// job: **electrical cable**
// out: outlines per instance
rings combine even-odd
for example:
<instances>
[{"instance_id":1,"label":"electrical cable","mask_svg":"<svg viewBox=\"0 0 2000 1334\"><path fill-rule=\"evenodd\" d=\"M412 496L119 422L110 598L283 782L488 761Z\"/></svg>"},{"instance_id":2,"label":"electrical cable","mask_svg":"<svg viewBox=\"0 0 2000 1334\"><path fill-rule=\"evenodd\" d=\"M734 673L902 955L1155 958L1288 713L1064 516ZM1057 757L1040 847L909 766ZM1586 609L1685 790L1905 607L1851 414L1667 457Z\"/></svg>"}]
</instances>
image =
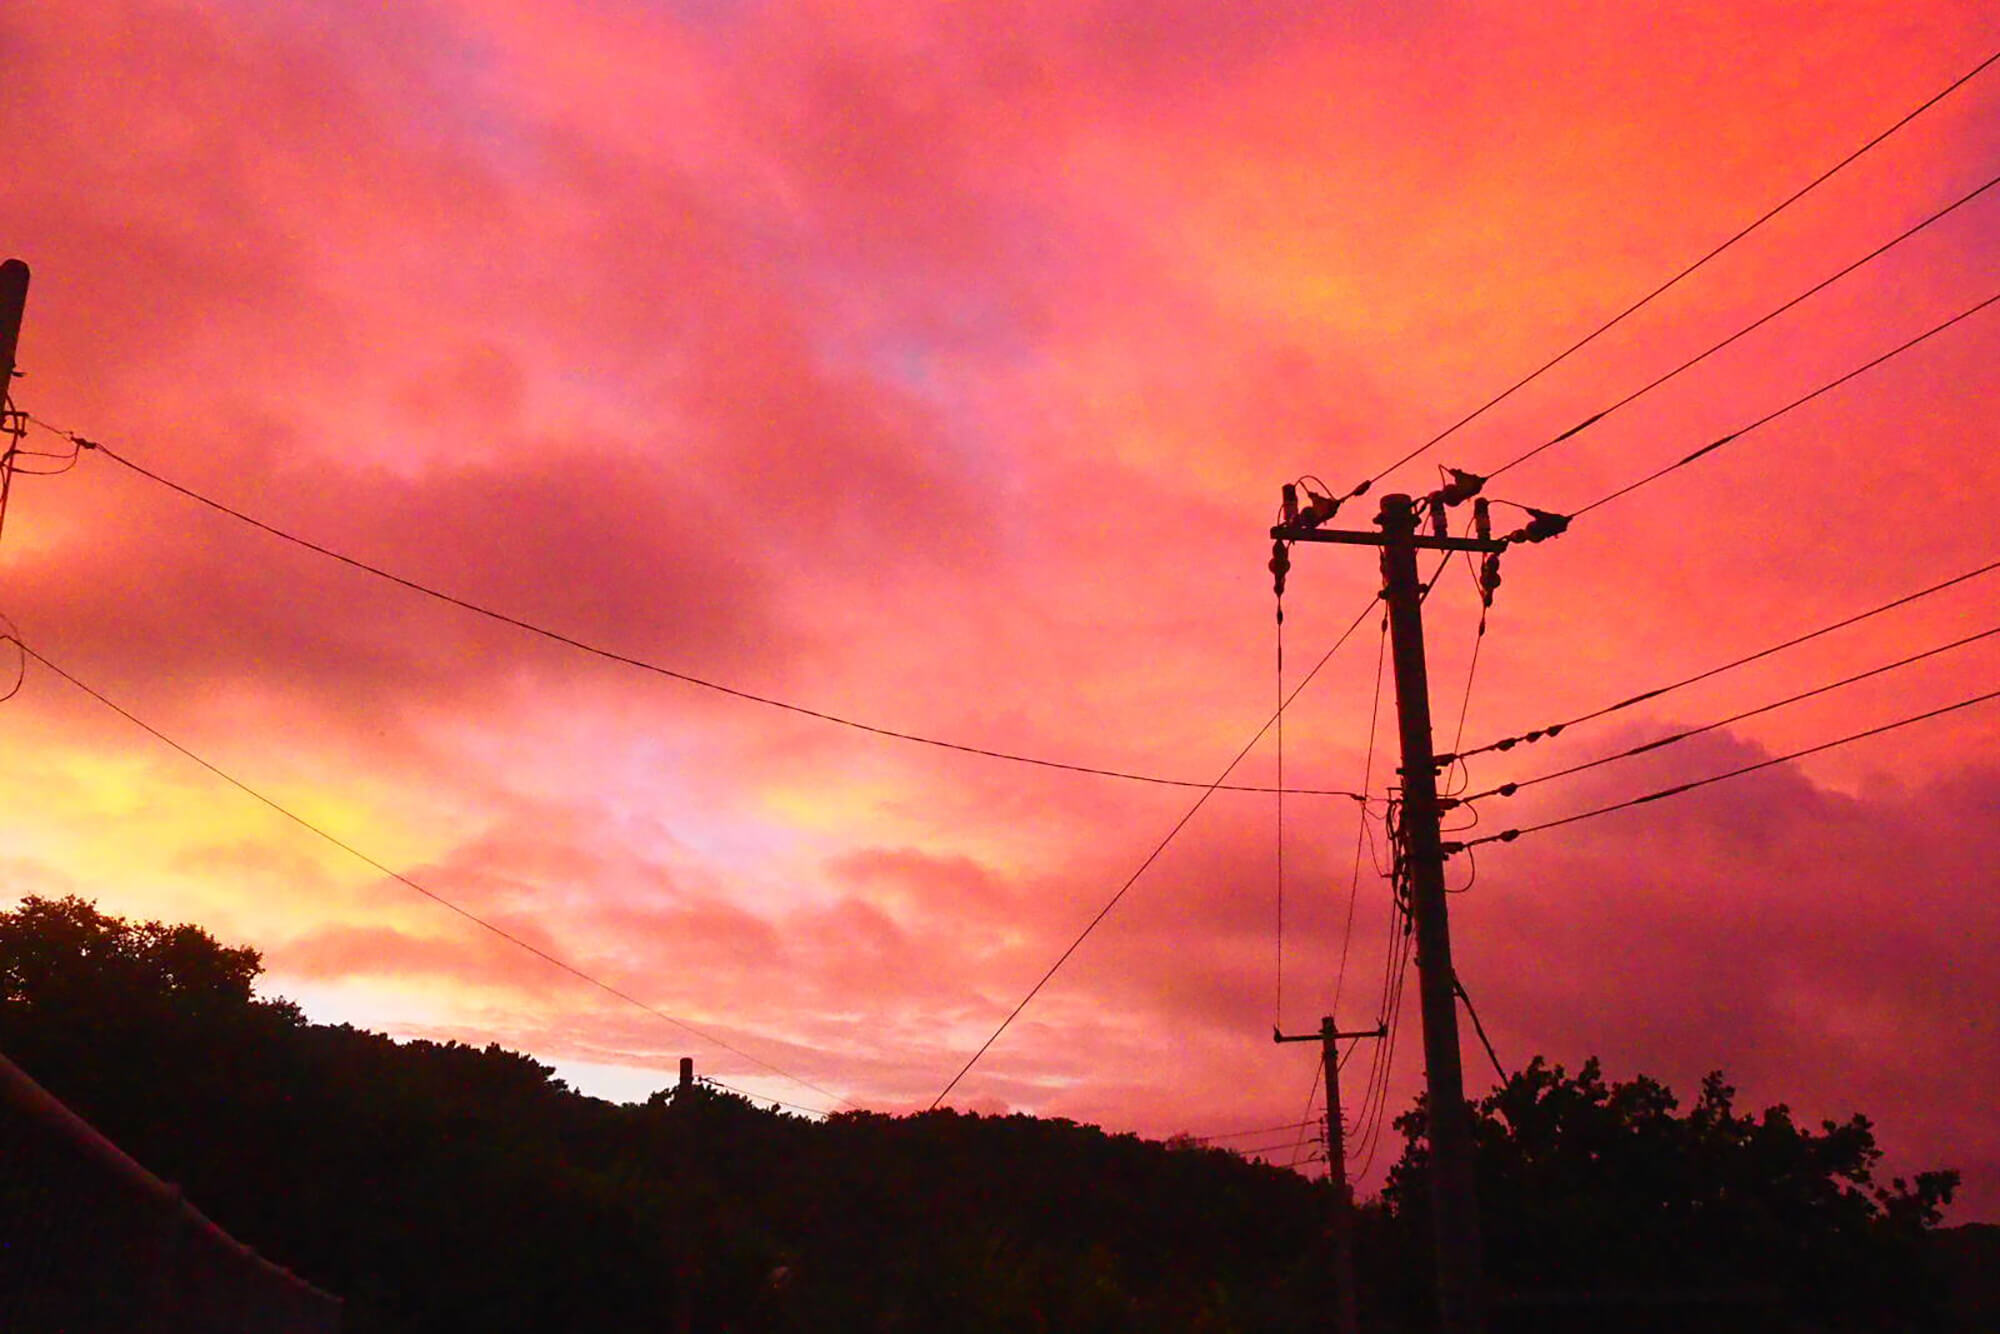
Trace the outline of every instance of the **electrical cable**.
<instances>
[{"instance_id":1,"label":"electrical cable","mask_svg":"<svg viewBox=\"0 0 2000 1334\"><path fill-rule=\"evenodd\" d=\"M36 423L102 455L130 471L203 506L274 537L426 597L584 653L747 702L885 738L975 756L1067 772L1178 788L1261 793L1273 791L1269 786L1241 784L1219 785L1067 762L972 745L870 723L724 684L598 645L415 581L275 526L162 475L103 445L36 419ZM1340 797L1360 801L1361 794L1336 789L1292 788L1288 795Z\"/></svg>"},{"instance_id":2,"label":"electrical cable","mask_svg":"<svg viewBox=\"0 0 2000 1334\"><path fill-rule=\"evenodd\" d=\"M1709 263L1987 69L2000 59L1998 50L1964 74L1722 242L1582 338L1434 436L1351 490L1346 498L1358 496L1392 472L1420 456L1573 355Z\"/></svg>"},{"instance_id":3,"label":"electrical cable","mask_svg":"<svg viewBox=\"0 0 2000 1334\"><path fill-rule=\"evenodd\" d=\"M1309 1129L1314 1123L1311 1117L1311 1109L1318 1095L1323 1074L1323 1062L1313 1062L1313 1076L1306 1103L1304 1116L1299 1124L1299 1134L1292 1148L1292 1153L1287 1165L1289 1170L1296 1170L1310 1138Z\"/></svg>"},{"instance_id":4,"label":"electrical cable","mask_svg":"<svg viewBox=\"0 0 2000 1334\"><path fill-rule=\"evenodd\" d=\"M1357 901L1363 846L1369 835L1367 809L1364 803L1359 809L1349 892L1335 982L1329 1014L1338 1014L1350 949ZM1371 722L1364 760L1364 772L1361 789L1365 793L1372 784L1372 771L1378 732L1388 633L1387 616L1382 619L1378 643L1378 656L1371 705Z\"/></svg>"},{"instance_id":5,"label":"electrical cable","mask_svg":"<svg viewBox=\"0 0 2000 1334\"><path fill-rule=\"evenodd\" d=\"M15 461L26 433L26 416L14 407L8 385L0 385L0 433L8 436L8 442L0 451L0 535L3 535L12 482L16 471Z\"/></svg>"},{"instance_id":6,"label":"electrical cable","mask_svg":"<svg viewBox=\"0 0 2000 1334\"><path fill-rule=\"evenodd\" d=\"M1392 892L1377 1009L1377 1021L1385 1036L1372 1048L1369 1072L1361 1096L1356 1139L1357 1146L1365 1141L1369 1119L1378 1097L1378 1086L1385 1077L1384 1063L1390 1056L1388 1037L1392 1029L1391 1018L1396 1009L1399 959L1409 943L1409 935L1404 929L1404 916L1400 888L1400 850L1392 850L1389 876ZM1391 832L1391 843L1400 842Z\"/></svg>"},{"instance_id":7,"label":"electrical cable","mask_svg":"<svg viewBox=\"0 0 2000 1334\"><path fill-rule=\"evenodd\" d=\"M1461 744L1487 626L1489 608L1482 606L1475 634L1475 643L1469 661L1465 685L1454 733L1453 752ZM1469 770L1459 784L1459 792L1469 781ZM1458 791L1448 791L1445 795L1453 797L1458 796Z\"/></svg>"},{"instance_id":8,"label":"electrical cable","mask_svg":"<svg viewBox=\"0 0 2000 1334\"><path fill-rule=\"evenodd\" d=\"M1447 894L1458 895L1468 893L1474 888L1477 880L1477 863L1476 850L1467 849L1465 855L1469 869L1467 879L1464 885L1454 888L1448 885L1444 888ZM1466 828L1475 827L1477 825L1470 825Z\"/></svg>"},{"instance_id":9,"label":"electrical cable","mask_svg":"<svg viewBox=\"0 0 2000 1334\"><path fill-rule=\"evenodd\" d=\"M1512 1077L1498 1057L1493 1045L1484 1028L1472 999L1458 976L1454 972L1453 985L1456 996L1462 1001L1473 1024L1476 1033L1503 1085L1508 1084Z\"/></svg>"},{"instance_id":10,"label":"electrical cable","mask_svg":"<svg viewBox=\"0 0 2000 1334\"><path fill-rule=\"evenodd\" d=\"M1227 1146L1225 1151L1246 1159L1256 1158L1265 1155L1275 1155L1289 1150L1296 1153L1314 1141L1309 1135L1304 1141L1297 1141L1286 1139L1269 1144L1252 1146ZM1298 1162L1312 1162L1323 1160L1316 1155L1288 1160L1286 1165L1288 1170L1295 1168Z\"/></svg>"},{"instance_id":11,"label":"electrical cable","mask_svg":"<svg viewBox=\"0 0 2000 1334\"><path fill-rule=\"evenodd\" d=\"M1276 629L1275 787L1275 842L1276 906L1273 1028L1281 1027L1283 1011L1285 852L1284 777L1284 714L1285 710L1283 616L1281 599ZM1367 792L1365 780L1360 791Z\"/></svg>"},{"instance_id":12,"label":"electrical cable","mask_svg":"<svg viewBox=\"0 0 2000 1334\"><path fill-rule=\"evenodd\" d=\"M1391 1006L1386 1017L1387 1035L1378 1042L1381 1058L1379 1079L1374 1081L1373 1105L1364 1134L1366 1149L1355 1153L1361 1164L1354 1175L1356 1179L1364 1178L1372 1167L1383 1131L1386 1127L1386 1105L1400 1027L1400 1017L1409 961L1414 949L1413 936L1406 936L1397 969Z\"/></svg>"},{"instance_id":13,"label":"electrical cable","mask_svg":"<svg viewBox=\"0 0 2000 1334\"><path fill-rule=\"evenodd\" d=\"M13 465L20 475L41 477L58 476L72 469L80 458L82 450L71 440L69 449L59 452L31 449L21 444L29 425L36 426L59 436L64 434L26 412L15 408L9 399L4 410L5 432L13 438L13 444L6 452L6 459L16 460L26 458L52 461L53 466L28 468Z\"/></svg>"},{"instance_id":14,"label":"electrical cable","mask_svg":"<svg viewBox=\"0 0 2000 1334\"><path fill-rule=\"evenodd\" d=\"M18 628L10 618L0 614L0 643L11 644L15 651L16 661L14 679L0 696L0 702L9 701L19 694L24 685L28 658L25 648L20 641Z\"/></svg>"},{"instance_id":15,"label":"electrical cable","mask_svg":"<svg viewBox=\"0 0 2000 1334\"><path fill-rule=\"evenodd\" d=\"M1999 625L1829 683L1696 727L1687 729L1622 751L1531 778L1513 781L1464 797L1463 801L1470 802L1493 796L1510 797L1520 789L1579 773L1618 761L1662 749L1685 740L1857 683L2000 634Z\"/></svg>"},{"instance_id":16,"label":"electrical cable","mask_svg":"<svg viewBox=\"0 0 2000 1334\"><path fill-rule=\"evenodd\" d=\"M1536 446L1486 474L1485 480L1489 482L1557 445L1573 438L1617 411L1667 383L1917 234L2000 183L2000 176L1995 176L1962 197L1931 215L1737 331L1568 429Z\"/></svg>"},{"instance_id":17,"label":"electrical cable","mask_svg":"<svg viewBox=\"0 0 2000 1334\"><path fill-rule=\"evenodd\" d=\"M701 1082L733 1094L753 1103L765 1102L794 1111L823 1118L832 1114L826 1110L763 1095L757 1095L714 1078L703 1076Z\"/></svg>"},{"instance_id":18,"label":"electrical cable","mask_svg":"<svg viewBox=\"0 0 2000 1334\"><path fill-rule=\"evenodd\" d=\"M1945 706L1813 746L1633 798L1552 820L1446 846L1446 855L1484 844L1514 841L1522 836L1575 823L1677 795L1879 735L1989 701L2000 697L1999 689Z\"/></svg>"},{"instance_id":19,"label":"electrical cable","mask_svg":"<svg viewBox=\"0 0 2000 1334\"><path fill-rule=\"evenodd\" d=\"M10 634L7 638L45 668L142 731L272 811L379 872L494 935L631 1006L790 1081L843 1104L848 1100L644 1001L523 938L420 883L314 823L211 762L166 733L148 723L51 660L19 637Z\"/></svg>"},{"instance_id":20,"label":"electrical cable","mask_svg":"<svg viewBox=\"0 0 2000 1334\"><path fill-rule=\"evenodd\" d=\"M1401 889L1402 859L1399 833L1393 840L1398 846L1393 855L1392 877L1397 893L1392 897L1378 1011L1378 1025L1384 1032L1372 1050L1369 1074L1364 1084L1352 1139L1355 1148L1352 1156L1362 1163L1355 1176L1364 1176L1372 1166L1376 1144L1379 1139L1395 1053L1405 976L1414 945L1414 934L1408 930Z\"/></svg>"},{"instance_id":21,"label":"electrical cable","mask_svg":"<svg viewBox=\"0 0 2000 1334\"><path fill-rule=\"evenodd\" d=\"M1441 764L1491 752L1504 752L1522 744L1529 744L1558 735L1572 727L1636 705L1711 678L1909 604L2000 569L2000 560L1994 560L1925 588L1660 687L1651 689L1558 723L1547 725L1437 759Z\"/></svg>"},{"instance_id":22,"label":"electrical cable","mask_svg":"<svg viewBox=\"0 0 2000 1334\"><path fill-rule=\"evenodd\" d=\"M1732 442L1928 340L2000 301L1999 291L1978 303L1783 406L1707 444L1682 458L1619 488L1571 512L1567 517L1573 520L1627 495L1693 463Z\"/></svg>"},{"instance_id":23,"label":"electrical cable","mask_svg":"<svg viewBox=\"0 0 2000 1334\"><path fill-rule=\"evenodd\" d=\"M1206 788L1117 890L929 1104L933 1111L984 1055L1111 912L1227 778L1282 715L1283 709L1307 686L1373 610L1376 601L1372 596L1359 614L1325 652L1271 718L1265 722L1226 765L1214 784Z\"/></svg>"},{"instance_id":24,"label":"electrical cable","mask_svg":"<svg viewBox=\"0 0 2000 1334\"><path fill-rule=\"evenodd\" d=\"M1221 1140L1255 1137L1317 1124L1315 1120L1309 1119L1295 1122L1234 1131L1218 1132L1201 1136L1188 1136L1176 1137L1191 1142L1206 1144Z\"/></svg>"}]
</instances>

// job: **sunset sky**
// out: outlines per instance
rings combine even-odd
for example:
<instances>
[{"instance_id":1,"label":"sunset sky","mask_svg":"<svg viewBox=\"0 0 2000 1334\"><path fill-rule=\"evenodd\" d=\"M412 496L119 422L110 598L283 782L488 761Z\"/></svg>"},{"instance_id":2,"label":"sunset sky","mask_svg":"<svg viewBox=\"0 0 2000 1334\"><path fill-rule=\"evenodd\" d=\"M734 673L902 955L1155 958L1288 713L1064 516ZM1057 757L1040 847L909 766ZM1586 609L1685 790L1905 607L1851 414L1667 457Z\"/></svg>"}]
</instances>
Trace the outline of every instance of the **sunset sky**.
<instances>
[{"instance_id":1,"label":"sunset sky","mask_svg":"<svg viewBox=\"0 0 2000 1334\"><path fill-rule=\"evenodd\" d=\"M1312 473L1343 489L1379 471L1614 315L2000 49L1991 4L957 3L66 0L0 7L0 252L33 265L15 404L261 520L438 589L669 670L893 730L1086 766L1208 782L1271 715L1278 692L1268 535L1282 483ZM586 1091L629 1099L672 1082L676 1060L768 1098L904 1112L927 1104L1200 795L889 740L606 661L441 604L255 531L88 452L71 472L16 480L0 541L0 611L36 650L198 754L409 878L805 1084L665 1023L496 938L247 798L39 667L0 709L0 899L78 893L119 914L193 922L264 952L268 987L322 1020L527 1049ZM1959 1221L2000 1217L2000 700L1677 798L1485 848L1450 865L1458 967L1499 1054L1654 1074L1687 1095L1720 1066L1751 1106L1875 1118L1893 1169L1963 1168ZM1998 560L2000 304L1539 544L1509 552L1466 712L1468 745L1589 711ZM1281 983L1275 798L1215 795L949 1099L958 1108L1060 1115L1157 1136L1298 1123L1313 1083L1312 1048L1270 1043L1337 1007L1344 1028L1376 1021L1390 900L1346 799L1286 798ZM1483 473L1587 417L2000 174L2000 65L1995 65L1649 306L1376 488L1429 491L1441 463ZM1494 485L1505 500L1570 512L2000 292L2000 187ZM1552 819L1904 718L2000 687L2000 636L1649 755L1478 803L1479 833ZM2000 572L1471 769L1474 790L1573 764L2000 625ZM1370 618L1286 714L1284 778L1296 787L1362 784L1379 638ZM1372 551L1299 546L1284 607L1288 685L1366 608L1379 580ZM1458 569L1426 605L1441 748L1454 736L1480 609ZM1413 975L1386 1106L1403 1111L1422 1076ZM1231 779L1270 785L1278 753L1267 735ZM1370 790L1394 779L1387 693ZM1472 1088L1493 1074L1467 1030Z\"/></svg>"}]
</instances>

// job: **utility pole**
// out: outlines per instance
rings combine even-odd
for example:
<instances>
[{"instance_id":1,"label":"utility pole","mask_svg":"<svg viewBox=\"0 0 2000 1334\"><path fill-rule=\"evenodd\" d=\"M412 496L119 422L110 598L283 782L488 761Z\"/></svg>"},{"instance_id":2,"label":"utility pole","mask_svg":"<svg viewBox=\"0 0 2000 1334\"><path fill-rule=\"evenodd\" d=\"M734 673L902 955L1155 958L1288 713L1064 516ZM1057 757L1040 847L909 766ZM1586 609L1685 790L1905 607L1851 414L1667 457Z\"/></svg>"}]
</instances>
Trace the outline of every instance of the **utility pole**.
<instances>
[{"instance_id":1,"label":"utility pole","mask_svg":"<svg viewBox=\"0 0 2000 1334\"><path fill-rule=\"evenodd\" d=\"M25 419L12 409L11 389L30 276L29 265L18 259L10 258L0 264L0 435L6 436L6 443L0 446L0 523L4 521L20 441L25 432Z\"/></svg>"},{"instance_id":2,"label":"utility pole","mask_svg":"<svg viewBox=\"0 0 2000 1334\"><path fill-rule=\"evenodd\" d=\"M0 264L0 394L10 394L30 275L29 265L20 260L11 258Z\"/></svg>"},{"instance_id":3,"label":"utility pole","mask_svg":"<svg viewBox=\"0 0 2000 1334\"><path fill-rule=\"evenodd\" d=\"M672 1315L674 1334L693 1334L693 1288L696 1268L693 1253L693 1222L684 1193L672 1203L677 1224L675 1232L675 1268ZM686 1162L693 1163L698 1146L694 1139L698 1132L695 1122L696 1112L692 1095L695 1085L693 1057L681 1057L679 1063L679 1077L672 1109L682 1130L678 1150Z\"/></svg>"},{"instance_id":4,"label":"utility pole","mask_svg":"<svg viewBox=\"0 0 2000 1334\"><path fill-rule=\"evenodd\" d=\"M1334 1193L1330 1223L1336 1291L1335 1334L1360 1334L1354 1255L1353 1200L1345 1163L1345 1131L1339 1079L1340 1059L1336 1044L1339 1039L1383 1038L1387 1027L1348 1033L1337 1032L1334 1017L1326 1016L1316 1034L1284 1035L1274 1028L1273 1042L1320 1041L1327 1101L1325 1140L1330 1183Z\"/></svg>"},{"instance_id":5,"label":"utility pole","mask_svg":"<svg viewBox=\"0 0 2000 1334\"><path fill-rule=\"evenodd\" d=\"M1402 757L1401 833L1411 915L1415 926L1424 1036L1431 1189L1441 1334L1484 1334L1485 1316L1470 1122L1464 1100L1447 908L1421 608L1424 592L1415 561L1418 549L1499 553L1506 544L1494 540L1419 533L1417 509L1410 495L1384 495L1376 521L1380 533L1328 530L1317 526L1332 517L1336 502L1315 495L1304 514L1298 510L1295 489L1285 488L1285 523L1271 529L1274 546L1272 568L1281 588L1289 563L1285 544L1298 541L1379 546L1395 676Z\"/></svg>"}]
</instances>

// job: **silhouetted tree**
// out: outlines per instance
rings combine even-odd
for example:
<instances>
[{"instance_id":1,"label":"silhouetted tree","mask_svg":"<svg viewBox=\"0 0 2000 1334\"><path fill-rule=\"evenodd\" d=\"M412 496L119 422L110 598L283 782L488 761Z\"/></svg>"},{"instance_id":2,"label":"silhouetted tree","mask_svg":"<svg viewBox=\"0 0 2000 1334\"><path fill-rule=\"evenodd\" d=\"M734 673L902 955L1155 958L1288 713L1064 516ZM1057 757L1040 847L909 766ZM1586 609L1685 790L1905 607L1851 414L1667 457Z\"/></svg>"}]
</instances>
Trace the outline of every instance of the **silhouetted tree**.
<instances>
[{"instance_id":1,"label":"silhouetted tree","mask_svg":"<svg viewBox=\"0 0 2000 1334\"><path fill-rule=\"evenodd\" d=\"M1713 1073L1685 1115L1669 1088L1647 1077L1607 1083L1595 1058L1573 1075L1538 1058L1477 1105L1474 1124L1477 1172L1489 1282L1499 1294L1610 1300L1610 1305L1580 1305L1601 1328L1611 1312L1624 1327L1689 1328L1693 1318L1711 1328L1788 1328L1787 1320L1830 1331L1937 1328L1936 1285L1926 1281L1925 1234L1938 1224L1958 1179L1954 1171L1932 1171L1880 1185L1874 1175L1881 1156L1867 1117L1803 1127L1782 1104L1754 1116L1734 1110L1735 1090ZM1384 1189L1384 1201L1414 1253L1429 1234L1427 1119L1422 1102L1396 1122L1407 1144ZM1546 1309L1526 1327L1554 1328Z\"/></svg>"}]
</instances>

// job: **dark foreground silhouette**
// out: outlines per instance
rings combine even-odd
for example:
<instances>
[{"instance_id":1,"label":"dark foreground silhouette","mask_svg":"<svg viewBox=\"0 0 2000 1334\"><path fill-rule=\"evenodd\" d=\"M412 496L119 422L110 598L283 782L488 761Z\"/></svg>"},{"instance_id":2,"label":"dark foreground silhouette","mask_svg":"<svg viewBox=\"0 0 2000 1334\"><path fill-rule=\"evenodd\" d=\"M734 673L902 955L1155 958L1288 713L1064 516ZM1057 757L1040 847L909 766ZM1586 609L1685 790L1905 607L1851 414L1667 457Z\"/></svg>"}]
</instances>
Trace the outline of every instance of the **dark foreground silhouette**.
<instances>
[{"instance_id":1,"label":"dark foreground silhouette","mask_svg":"<svg viewBox=\"0 0 2000 1334\"><path fill-rule=\"evenodd\" d=\"M0 1050L238 1239L342 1299L350 1332L566 1330L1283 1331L1326 1328L1325 1187L1222 1152L1023 1116L845 1114L813 1123L699 1085L629 1106L579 1096L525 1055L305 1023L295 1006L254 996L259 957L188 926L124 922L78 900L29 899L0 917ZM1994 1271L1997 1229L1936 1230L1951 1174L1877 1185L1873 1136L1865 1119L1802 1129L1781 1109L1742 1116L1718 1076L1686 1113L1652 1080L1606 1084L1593 1061L1573 1076L1538 1061L1479 1107L1480 1180L1497 1329L1971 1330L1993 1327L1975 1276ZM1382 1201L1363 1208L1359 1230L1364 1328L1419 1331L1429 1327L1422 1106L1398 1122L1408 1142Z\"/></svg>"}]
</instances>

